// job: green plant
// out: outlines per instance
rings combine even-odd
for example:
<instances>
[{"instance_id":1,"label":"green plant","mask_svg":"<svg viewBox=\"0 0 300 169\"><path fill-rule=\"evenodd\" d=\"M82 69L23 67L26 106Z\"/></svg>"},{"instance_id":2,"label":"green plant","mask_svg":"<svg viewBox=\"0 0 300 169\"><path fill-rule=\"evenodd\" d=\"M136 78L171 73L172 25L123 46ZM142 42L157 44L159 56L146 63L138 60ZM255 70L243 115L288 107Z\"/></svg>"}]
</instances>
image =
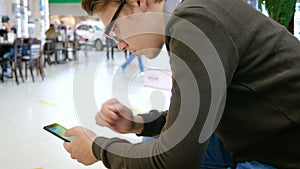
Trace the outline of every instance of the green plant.
<instances>
[{"instance_id":1,"label":"green plant","mask_svg":"<svg viewBox=\"0 0 300 169\"><path fill-rule=\"evenodd\" d=\"M258 0L258 6L261 11L262 11L262 6L263 4L268 13L269 17L273 19L283 25L287 27L291 20L294 15L295 9L295 5L297 0Z\"/></svg>"}]
</instances>

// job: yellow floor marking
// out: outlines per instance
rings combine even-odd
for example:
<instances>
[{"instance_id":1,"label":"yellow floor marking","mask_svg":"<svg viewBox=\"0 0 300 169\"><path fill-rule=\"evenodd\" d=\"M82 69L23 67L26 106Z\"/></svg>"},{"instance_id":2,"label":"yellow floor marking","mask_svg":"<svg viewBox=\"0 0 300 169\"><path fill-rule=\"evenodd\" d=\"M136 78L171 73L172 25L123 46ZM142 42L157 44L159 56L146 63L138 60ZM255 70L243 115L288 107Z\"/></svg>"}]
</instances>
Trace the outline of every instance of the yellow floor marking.
<instances>
[{"instance_id":1,"label":"yellow floor marking","mask_svg":"<svg viewBox=\"0 0 300 169\"><path fill-rule=\"evenodd\" d=\"M60 107L57 105L43 100L38 100L37 102L51 107L54 108Z\"/></svg>"}]
</instances>

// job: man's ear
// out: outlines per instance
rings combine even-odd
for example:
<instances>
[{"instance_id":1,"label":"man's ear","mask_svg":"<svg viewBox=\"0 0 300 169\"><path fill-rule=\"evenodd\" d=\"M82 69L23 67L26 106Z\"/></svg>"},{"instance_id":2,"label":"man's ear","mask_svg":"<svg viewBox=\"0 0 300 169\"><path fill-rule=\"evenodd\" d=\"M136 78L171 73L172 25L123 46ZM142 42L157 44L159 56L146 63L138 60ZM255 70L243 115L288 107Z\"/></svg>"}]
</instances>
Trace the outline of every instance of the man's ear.
<instances>
[{"instance_id":1,"label":"man's ear","mask_svg":"<svg viewBox=\"0 0 300 169\"><path fill-rule=\"evenodd\" d=\"M140 7L143 12L146 12L148 8L147 3L148 0L127 0L127 3L134 7Z\"/></svg>"}]
</instances>

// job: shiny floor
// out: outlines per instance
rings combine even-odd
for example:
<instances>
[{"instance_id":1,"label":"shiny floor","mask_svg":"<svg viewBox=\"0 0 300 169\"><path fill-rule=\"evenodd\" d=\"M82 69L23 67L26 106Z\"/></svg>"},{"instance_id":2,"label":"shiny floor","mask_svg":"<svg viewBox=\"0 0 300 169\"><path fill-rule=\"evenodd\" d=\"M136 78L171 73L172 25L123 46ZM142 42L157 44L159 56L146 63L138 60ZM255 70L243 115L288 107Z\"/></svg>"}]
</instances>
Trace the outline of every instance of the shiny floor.
<instances>
[{"instance_id":1,"label":"shiny floor","mask_svg":"<svg viewBox=\"0 0 300 169\"><path fill-rule=\"evenodd\" d=\"M130 140L132 142L138 142L142 140L133 134L120 135L106 128L100 127L95 124L94 116L100 108L102 103L113 96L133 109L135 114L142 113L154 108L165 109L168 107L170 94L169 90L162 90L155 88L145 87L144 80L146 74L139 72L137 59L123 72L120 68L121 64L125 62L124 52L116 52L114 61L110 60L106 60L105 52L96 52L92 50L91 51L79 52L79 60L56 65L46 66L45 70L46 74L46 78L43 82L40 77L36 77L36 83L32 82L31 78L28 78L26 82L16 86L14 79L5 79L4 83L0 82L0 169L105 169L101 161L91 166L85 166L70 158L69 154L63 149L63 141L43 130L43 126L53 123L59 123L68 128L78 125L88 128L92 130L99 135L109 137L119 137ZM163 50L157 59L149 60L143 57L145 67L154 67L158 68L169 69L169 63L166 52Z\"/></svg>"}]
</instances>

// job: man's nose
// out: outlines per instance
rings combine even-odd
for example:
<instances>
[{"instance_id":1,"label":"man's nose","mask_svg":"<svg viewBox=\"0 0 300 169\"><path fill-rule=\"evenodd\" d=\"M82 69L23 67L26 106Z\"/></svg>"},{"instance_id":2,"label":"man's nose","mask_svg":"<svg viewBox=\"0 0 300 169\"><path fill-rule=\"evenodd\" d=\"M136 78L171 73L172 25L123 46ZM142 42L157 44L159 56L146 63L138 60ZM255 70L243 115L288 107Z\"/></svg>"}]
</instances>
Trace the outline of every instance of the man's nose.
<instances>
[{"instance_id":1,"label":"man's nose","mask_svg":"<svg viewBox=\"0 0 300 169\"><path fill-rule=\"evenodd\" d=\"M118 44L118 49L121 50L126 50L128 46L129 45L125 42L124 41L120 41Z\"/></svg>"}]
</instances>

